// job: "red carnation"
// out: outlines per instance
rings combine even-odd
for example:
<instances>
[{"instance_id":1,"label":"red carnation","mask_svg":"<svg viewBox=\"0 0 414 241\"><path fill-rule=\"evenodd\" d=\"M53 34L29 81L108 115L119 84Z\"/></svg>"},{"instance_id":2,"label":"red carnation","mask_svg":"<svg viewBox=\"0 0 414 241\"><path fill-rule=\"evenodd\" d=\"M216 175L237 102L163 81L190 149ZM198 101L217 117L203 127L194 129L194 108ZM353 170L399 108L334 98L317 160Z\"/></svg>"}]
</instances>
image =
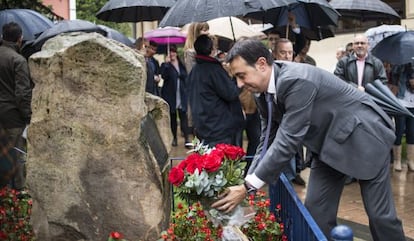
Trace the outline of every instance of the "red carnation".
<instances>
[{"instance_id":1,"label":"red carnation","mask_svg":"<svg viewBox=\"0 0 414 241\"><path fill-rule=\"evenodd\" d=\"M218 170L220 167L222 163L223 156L219 154L221 154L221 152L214 152L214 151L209 154L204 156L203 161L203 166L206 171L210 173L210 172L214 172Z\"/></svg>"},{"instance_id":2,"label":"red carnation","mask_svg":"<svg viewBox=\"0 0 414 241\"><path fill-rule=\"evenodd\" d=\"M177 168L184 170L186 168L187 164L187 159L185 159L181 161L177 166Z\"/></svg>"},{"instance_id":3,"label":"red carnation","mask_svg":"<svg viewBox=\"0 0 414 241\"><path fill-rule=\"evenodd\" d=\"M186 160L187 165L186 166L186 171L191 174L193 174L196 168L197 169L198 169L200 173L202 170L203 156L200 155L196 153L192 153L194 154L189 155Z\"/></svg>"},{"instance_id":4,"label":"red carnation","mask_svg":"<svg viewBox=\"0 0 414 241\"><path fill-rule=\"evenodd\" d=\"M168 178L169 182L176 186L180 186L184 179L184 171L182 169L175 167L173 167L170 172Z\"/></svg>"},{"instance_id":5,"label":"red carnation","mask_svg":"<svg viewBox=\"0 0 414 241\"><path fill-rule=\"evenodd\" d=\"M222 150L227 158L231 160L238 160L242 158L246 154L243 149L243 148L240 147L227 144L218 144L217 143L216 148Z\"/></svg>"},{"instance_id":6,"label":"red carnation","mask_svg":"<svg viewBox=\"0 0 414 241\"><path fill-rule=\"evenodd\" d=\"M123 237L123 235L121 233L117 232L111 232L110 235L111 238L116 239L122 239Z\"/></svg>"}]
</instances>

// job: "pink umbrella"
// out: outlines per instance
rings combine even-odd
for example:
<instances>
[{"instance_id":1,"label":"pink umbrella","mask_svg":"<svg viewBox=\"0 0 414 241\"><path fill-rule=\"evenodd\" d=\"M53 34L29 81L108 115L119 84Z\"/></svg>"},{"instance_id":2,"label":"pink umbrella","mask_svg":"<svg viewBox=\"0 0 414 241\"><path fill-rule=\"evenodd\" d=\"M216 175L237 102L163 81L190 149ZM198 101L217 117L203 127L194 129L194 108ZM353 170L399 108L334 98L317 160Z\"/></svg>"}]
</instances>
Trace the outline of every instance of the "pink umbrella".
<instances>
[{"instance_id":1,"label":"pink umbrella","mask_svg":"<svg viewBox=\"0 0 414 241\"><path fill-rule=\"evenodd\" d=\"M165 28L160 28L152 30L149 31L144 33L144 38L150 40L151 40L159 44L168 44L166 45L173 44L180 44L185 43L186 37L186 35L180 31L180 28L174 27L163 27Z\"/></svg>"}]
</instances>

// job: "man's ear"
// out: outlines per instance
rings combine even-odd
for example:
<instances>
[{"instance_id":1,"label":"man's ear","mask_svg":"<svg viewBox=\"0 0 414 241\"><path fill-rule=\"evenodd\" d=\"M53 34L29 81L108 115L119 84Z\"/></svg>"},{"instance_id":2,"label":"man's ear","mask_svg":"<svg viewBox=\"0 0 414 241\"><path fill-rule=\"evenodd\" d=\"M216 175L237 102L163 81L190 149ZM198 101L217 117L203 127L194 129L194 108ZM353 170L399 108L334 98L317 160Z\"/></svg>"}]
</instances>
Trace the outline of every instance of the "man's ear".
<instances>
[{"instance_id":1,"label":"man's ear","mask_svg":"<svg viewBox=\"0 0 414 241\"><path fill-rule=\"evenodd\" d=\"M259 57L257 61L256 62L257 67L260 71L264 71L266 68L268 64L267 65L267 61L265 57Z\"/></svg>"},{"instance_id":2,"label":"man's ear","mask_svg":"<svg viewBox=\"0 0 414 241\"><path fill-rule=\"evenodd\" d=\"M21 47L22 47L23 40L23 36L20 36L18 40L17 41L18 46Z\"/></svg>"}]
</instances>

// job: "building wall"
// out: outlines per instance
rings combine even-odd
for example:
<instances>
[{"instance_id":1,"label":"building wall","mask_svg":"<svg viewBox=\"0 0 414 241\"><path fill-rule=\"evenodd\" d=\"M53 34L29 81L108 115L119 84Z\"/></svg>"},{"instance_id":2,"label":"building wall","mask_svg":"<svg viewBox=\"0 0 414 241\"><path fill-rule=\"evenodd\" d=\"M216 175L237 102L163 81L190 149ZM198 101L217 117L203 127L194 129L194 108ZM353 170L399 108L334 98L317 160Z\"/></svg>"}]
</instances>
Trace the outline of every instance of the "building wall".
<instances>
[{"instance_id":1,"label":"building wall","mask_svg":"<svg viewBox=\"0 0 414 241\"><path fill-rule=\"evenodd\" d=\"M54 13L64 18L65 19L70 19L70 11L69 0L43 0L43 5L48 6L52 6L52 9Z\"/></svg>"},{"instance_id":2,"label":"building wall","mask_svg":"<svg viewBox=\"0 0 414 241\"><path fill-rule=\"evenodd\" d=\"M406 14L407 18L402 20L401 23L402 26L406 26L408 30L409 29L414 29L414 0L406 0Z\"/></svg>"}]
</instances>

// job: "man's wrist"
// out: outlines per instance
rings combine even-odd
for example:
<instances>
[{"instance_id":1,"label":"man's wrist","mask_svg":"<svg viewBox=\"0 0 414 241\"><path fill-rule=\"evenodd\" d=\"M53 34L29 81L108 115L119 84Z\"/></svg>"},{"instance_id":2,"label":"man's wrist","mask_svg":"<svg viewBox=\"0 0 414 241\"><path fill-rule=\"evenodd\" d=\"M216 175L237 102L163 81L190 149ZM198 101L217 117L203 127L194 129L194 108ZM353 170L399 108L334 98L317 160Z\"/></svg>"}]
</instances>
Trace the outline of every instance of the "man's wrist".
<instances>
[{"instance_id":1,"label":"man's wrist","mask_svg":"<svg viewBox=\"0 0 414 241\"><path fill-rule=\"evenodd\" d=\"M247 192L248 196L255 195L257 191L257 190L254 186L249 183L250 182L245 181L244 184L245 190L246 188L246 194Z\"/></svg>"}]
</instances>

